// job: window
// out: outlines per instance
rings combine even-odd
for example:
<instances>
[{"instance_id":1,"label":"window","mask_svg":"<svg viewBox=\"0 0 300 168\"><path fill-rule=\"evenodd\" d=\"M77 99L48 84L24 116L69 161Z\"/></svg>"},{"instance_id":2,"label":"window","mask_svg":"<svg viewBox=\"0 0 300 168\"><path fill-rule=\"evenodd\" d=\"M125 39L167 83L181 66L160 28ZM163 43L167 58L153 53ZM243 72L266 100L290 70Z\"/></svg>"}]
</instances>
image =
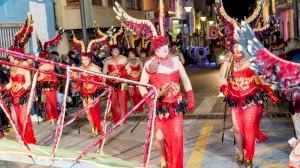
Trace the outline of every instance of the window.
<instances>
[{"instance_id":1,"label":"window","mask_svg":"<svg viewBox=\"0 0 300 168\"><path fill-rule=\"evenodd\" d=\"M92 0L92 5L97 6L102 6L102 0Z\"/></svg>"},{"instance_id":2,"label":"window","mask_svg":"<svg viewBox=\"0 0 300 168\"><path fill-rule=\"evenodd\" d=\"M121 4L121 0L108 0L108 5L109 7L113 7L116 1L117 2Z\"/></svg>"},{"instance_id":3,"label":"window","mask_svg":"<svg viewBox=\"0 0 300 168\"><path fill-rule=\"evenodd\" d=\"M79 0L65 0L67 1L67 5L79 5Z\"/></svg>"},{"instance_id":4,"label":"window","mask_svg":"<svg viewBox=\"0 0 300 168\"><path fill-rule=\"evenodd\" d=\"M127 9L136 10L141 10L141 0L126 0L126 7Z\"/></svg>"}]
</instances>

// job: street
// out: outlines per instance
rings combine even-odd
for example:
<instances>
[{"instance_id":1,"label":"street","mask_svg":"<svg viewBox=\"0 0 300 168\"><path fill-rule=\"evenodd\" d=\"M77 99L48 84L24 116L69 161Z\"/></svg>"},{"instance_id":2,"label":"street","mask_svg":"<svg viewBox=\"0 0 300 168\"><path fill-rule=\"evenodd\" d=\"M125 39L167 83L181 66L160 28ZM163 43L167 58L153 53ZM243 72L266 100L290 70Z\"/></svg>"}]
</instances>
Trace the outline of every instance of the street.
<instances>
[{"instance_id":1,"label":"street","mask_svg":"<svg viewBox=\"0 0 300 168\"><path fill-rule=\"evenodd\" d=\"M208 168L215 167L230 168L239 167L235 162L235 154L233 134L230 130L231 126L230 116L227 116L224 142L221 141L223 126L223 121L224 105L223 98L217 98L219 91L219 77L218 70L189 68L187 70L195 92L195 98L196 104L194 112L187 115L184 121L184 135L185 140L184 149L184 166L190 168ZM267 109L261 122L261 127L268 137L268 141L264 143L257 143L256 148L254 161L254 167L267 168L272 167L276 168L287 167L288 157L291 149L287 142L290 138L294 136L293 127L288 111L287 105L283 103L278 106L273 106L269 101ZM133 133L130 133L131 129L135 126L136 122L143 118L143 114L136 114L130 118L128 123L120 127L110 135L104 147L104 153L127 161L142 162L145 137L146 120L143 120ZM78 134L77 123L64 129L59 148L73 149L79 151L95 140L90 135L90 128L84 114L80 119L80 134ZM34 124L35 133L39 143L44 138L54 130L54 125L49 125L44 122L39 124ZM149 168L159 167L160 157L155 147L153 144ZM30 165L0 161L0 167L41 167L43 166ZM6 136L10 139L14 138L12 131ZM98 150L93 148L92 153Z\"/></svg>"}]
</instances>

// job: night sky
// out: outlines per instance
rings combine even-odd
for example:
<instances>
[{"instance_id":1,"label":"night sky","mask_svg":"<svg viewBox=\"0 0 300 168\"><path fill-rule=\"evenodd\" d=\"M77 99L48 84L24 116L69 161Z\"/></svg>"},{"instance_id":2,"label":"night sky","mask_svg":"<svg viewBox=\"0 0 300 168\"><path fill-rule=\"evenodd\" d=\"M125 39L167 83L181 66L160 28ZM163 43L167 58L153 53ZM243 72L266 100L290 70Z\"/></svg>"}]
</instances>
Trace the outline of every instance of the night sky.
<instances>
[{"instance_id":1,"label":"night sky","mask_svg":"<svg viewBox=\"0 0 300 168\"><path fill-rule=\"evenodd\" d=\"M228 15L235 18L240 19L238 20L244 19L244 16L249 17L247 16L251 15L256 5L256 0L223 0L223 4Z\"/></svg>"}]
</instances>

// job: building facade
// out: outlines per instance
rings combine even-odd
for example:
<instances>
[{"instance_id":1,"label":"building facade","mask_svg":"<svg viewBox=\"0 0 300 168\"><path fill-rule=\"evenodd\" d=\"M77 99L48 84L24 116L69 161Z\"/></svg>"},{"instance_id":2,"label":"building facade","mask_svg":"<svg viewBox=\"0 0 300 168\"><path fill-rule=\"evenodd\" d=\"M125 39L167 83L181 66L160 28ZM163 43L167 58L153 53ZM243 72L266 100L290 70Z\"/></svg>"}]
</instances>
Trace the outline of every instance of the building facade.
<instances>
[{"instance_id":1,"label":"building facade","mask_svg":"<svg viewBox=\"0 0 300 168\"><path fill-rule=\"evenodd\" d=\"M96 22L99 27L104 30L112 26L116 27L120 27L120 21L116 19L116 15L112 9L114 5L115 1L118 1L129 14L134 17L141 19L145 19L144 8L144 4L142 0L85 0L85 7L86 23L88 30L88 34L92 34L94 22ZM80 39L81 35L81 24L80 9L79 0L59 0L61 1L56 1L55 6L56 22L58 27L62 27L67 31L59 47L59 52L62 54L67 54L68 51L73 49L69 41L72 29Z\"/></svg>"},{"instance_id":2,"label":"building facade","mask_svg":"<svg viewBox=\"0 0 300 168\"><path fill-rule=\"evenodd\" d=\"M277 0L275 4L276 10L276 14L280 27L281 35L284 40L295 37L294 36L294 23L293 18L294 20L293 4L292 0Z\"/></svg>"},{"instance_id":3,"label":"building facade","mask_svg":"<svg viewBox=\"0 0 300 168\"><path fill-rule=\"evenodd\" d=\"M7 48L11 46L13 42L14 35L21 27L25 20L25 18L28 12L31 12L34 22L34 34L38 34L39 38L43 41L48 39L52 37L55 33L55 24L54 9L54 5L52 0L0 0L0 35L1 39L0 40L0 47ZM31 40L29 45L26 47L26 51L31 53L37 52L37 46L35 40Z\"/></svg>"}]
</instances>

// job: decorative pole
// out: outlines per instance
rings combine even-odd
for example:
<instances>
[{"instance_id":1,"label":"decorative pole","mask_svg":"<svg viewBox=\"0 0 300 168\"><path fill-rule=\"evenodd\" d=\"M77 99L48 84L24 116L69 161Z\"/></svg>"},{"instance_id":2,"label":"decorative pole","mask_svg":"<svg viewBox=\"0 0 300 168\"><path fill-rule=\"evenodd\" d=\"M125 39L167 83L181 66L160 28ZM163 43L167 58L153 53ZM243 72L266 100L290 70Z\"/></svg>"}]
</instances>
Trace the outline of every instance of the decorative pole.
<instances>
[{"instance_id":1,"label":"decorative pole","mask_svg":"<svg viewBox=\"0 0 300 168\"><path fill-rule=\"evenodd\" d=\"M294 24L294 35L295 37L299 37L299 23L298 18L299 14L298 9L298 2L297 0L293 0L293 10L294 14L293 18Z\"/></svg>"},{"instance_id":2,"label":"decorative pole","mask_svg":"<svg viewBox=\"0 0 300 168\"><path fill-rule=\"evenodd\" d=\"M85 49L87 49L88 43L87 29L86 24L86 17L84 0L80 0L79 3L80 1L80 11L81 19L82 29L83 37L83 41L85 45Z\"/></svg>"}]
</instances>

